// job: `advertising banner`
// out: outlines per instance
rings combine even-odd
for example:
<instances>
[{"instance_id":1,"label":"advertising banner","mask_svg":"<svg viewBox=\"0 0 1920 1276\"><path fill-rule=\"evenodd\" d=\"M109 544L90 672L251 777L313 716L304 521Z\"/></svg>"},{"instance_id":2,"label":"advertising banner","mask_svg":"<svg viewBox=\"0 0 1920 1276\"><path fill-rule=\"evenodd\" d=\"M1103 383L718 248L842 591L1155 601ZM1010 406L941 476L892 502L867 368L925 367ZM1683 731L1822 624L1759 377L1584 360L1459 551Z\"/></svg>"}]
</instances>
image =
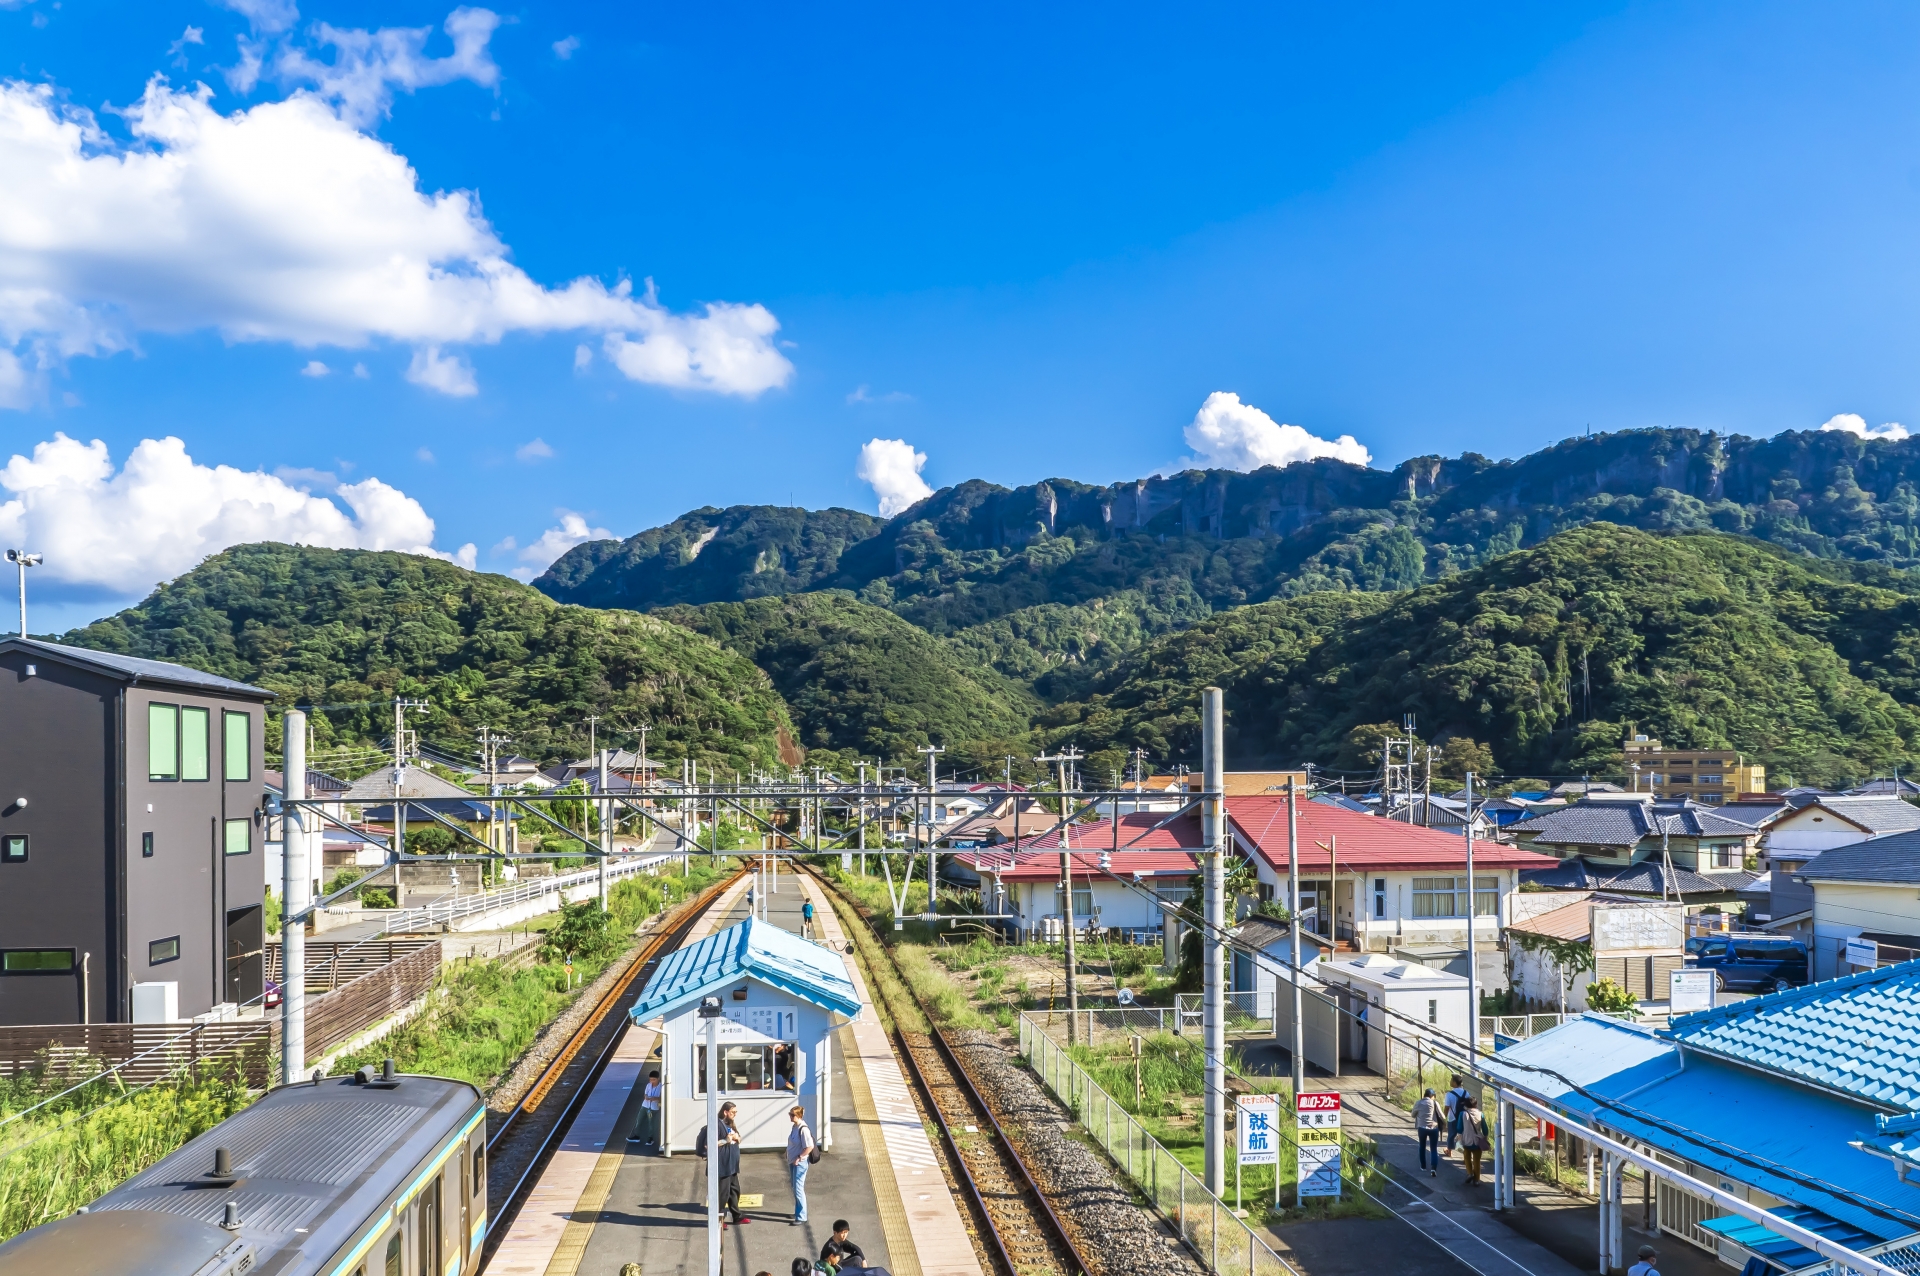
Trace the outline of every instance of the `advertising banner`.
<instances>
[{"instance_id":1,"label":"advertising banner","mask_svg":"<svg viewBox=\"0 0 1920 1276\"><path fill-rule=\"evenodd\" d=\"M1298 1193L1300 1197L1341 1196L1341 1098L1336 1092L1307 1092L1296 1095L1296 1129Z\"/></svg>"}]
</instances>

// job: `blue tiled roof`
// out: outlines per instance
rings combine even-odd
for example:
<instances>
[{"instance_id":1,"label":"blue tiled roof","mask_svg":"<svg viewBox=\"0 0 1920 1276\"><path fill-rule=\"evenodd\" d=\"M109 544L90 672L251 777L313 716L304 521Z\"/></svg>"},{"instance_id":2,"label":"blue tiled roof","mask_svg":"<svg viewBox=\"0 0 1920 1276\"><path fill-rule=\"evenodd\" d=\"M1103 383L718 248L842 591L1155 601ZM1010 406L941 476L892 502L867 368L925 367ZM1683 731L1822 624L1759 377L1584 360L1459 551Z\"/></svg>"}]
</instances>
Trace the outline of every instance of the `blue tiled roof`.
<instances>
[{"instance_id":1,"label":"blue tiled roof","mask_svg":"<svg viewBox=\"0 0 1920 1276\"><path fill-rule=\"evenodd\" d=\"M677 1011L748 977L850 1018L862 1007L840 954L763 921L748 919L667 956L629 1013L634 1024Z\"/></svg>"},{"instance_id":2,"label":"blue tiled roof","mask_svg":"<svg viewBox=\"0 0 1920 1276\"><path fill-rule=\"evenodd\" d=\"M1920 1110L1920 961L1913 961L1751 999L1673 1019L1670 1031L1686 1046L1752 1066L1779 1071L1809 1083L1857 1097L1867 1102L1908 1111Z\"/></svg>"}]
</instances>

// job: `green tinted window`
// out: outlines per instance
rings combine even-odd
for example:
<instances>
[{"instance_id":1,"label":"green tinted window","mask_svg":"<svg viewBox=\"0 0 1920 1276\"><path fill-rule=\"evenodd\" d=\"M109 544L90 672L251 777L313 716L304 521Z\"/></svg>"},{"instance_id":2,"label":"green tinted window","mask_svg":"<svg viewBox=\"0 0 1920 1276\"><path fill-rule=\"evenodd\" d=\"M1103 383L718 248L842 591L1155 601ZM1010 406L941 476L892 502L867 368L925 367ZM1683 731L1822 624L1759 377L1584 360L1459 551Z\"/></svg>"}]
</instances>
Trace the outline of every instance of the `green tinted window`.
<instances>
[{"instance_id":1,"label":"green tinted window","mask_svg":"<svg viewBox=\"0 0 1920 1276\"><path fill-rule=\"evenodd\" d=\"M245 781L251 779L250 764L250 715L243 713L224 712L223 717L224 748L223 753L224 777L227 781Z\"/></svg>"},{"instance_id":2,"label":"green tinted window","mask_svg":"<svg viewBox=\"0 0 1920 1276\"><path fill-rule=\"evenodd\" d=\"M156 781L169 781L179 779L178 710L176 705L155 703L149 705L149 779Z\"/></svg>"},{"instance_id":3,"label":"green tinted window","mask_svg":"<svg viewBox=\"0 0 1920 1276\"><path fill-rule=\"evenodd\" d=\"M225 820L224 825L224 850L227 855L244 855L250 852L251 820L246 818Z\"/></svg>"},{"instance_id":4,"label":"green tinted window","mask_svg":"<svg viewBox=\"0 0 1920 1276\"><path fill-rule=\"evenodd\" d=\"M182 707L180 711L180 779L187 781L204 781L209 779L210 713L206 708Z\"/></svg>"},{"instance_id":5,"label":"green tinted window","mask_svg":"<svg viewBox=\"0 0 1920 1276\"><path fill-rule=\"evenodd\" d=\"M74 967L74 953L69 949L37 950L6 950L0 957L0 969L7 973L56 973L71 972Z\"/></svg>"},{"instance_id":6,"label":"green tinted window","mask_svg":"<svg viewBox=\"0 0 1920 1276\"><path fill-rule=\"evenodd\" d=\"M164 939L149 942L149 965L158 965L178 959L180 955L180 938L177 936Z\"/></svg>"}]
</instances>

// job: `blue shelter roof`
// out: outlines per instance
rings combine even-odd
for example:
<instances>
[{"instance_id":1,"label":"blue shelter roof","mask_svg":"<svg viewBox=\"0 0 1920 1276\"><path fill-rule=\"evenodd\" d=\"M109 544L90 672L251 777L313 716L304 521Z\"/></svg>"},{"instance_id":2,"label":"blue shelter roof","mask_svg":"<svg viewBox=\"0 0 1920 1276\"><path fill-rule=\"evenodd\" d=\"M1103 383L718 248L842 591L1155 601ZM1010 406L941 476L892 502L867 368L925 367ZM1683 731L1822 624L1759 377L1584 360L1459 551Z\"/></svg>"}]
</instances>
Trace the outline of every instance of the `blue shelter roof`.
<instances>
[{"instance_id":1,"label":"blue shelter roof","mask_svg":"<svg viewBox=\"0 0 1920 1276\"><path fill-rule=\"evenodd\" d=\"M1858 1097L1868 1103L1909 1111L1920 1110L1920 961L1912 961L1775 993L1673 1019L1672 1034L1690 1047L1753 1066L1779 1071L1811 1084Z\"/></svg>"},{"instance_id":2,"label":"blue shelter roof","mask_svg":"<svg viewBox=\"0 0 1920 1276\"><path fill-rule=\"evenodd\" d=\"M826 1009L854 1018L862 1007L841 954L760 920L751 918L667 955L629 1014L636 1024L672 1013L749 977Z\"/></svg>"},{"instance_id":3,"label":"blue shelter roof","mask_svg":"<svg viewBox=\"0 0 1920 1276\"><path fill-rule=\"evenodd\" d=\"M1574 1119L1589 1121L1702 1167L1705 1172L1752 1185L1788 1203L1810 1209L1874 1237L1888 1241L1920 1231L1920 1196L1900 1181L1886 1161L1853 1145L1876 1136L1876 1113L1870 1103L1760 1069L1701 1054L1647 1030L1600 1017L1583 1017L1514 1045L1483 1061L1484 1071L1563 1110Z\"/></svg>"}]
</instances>

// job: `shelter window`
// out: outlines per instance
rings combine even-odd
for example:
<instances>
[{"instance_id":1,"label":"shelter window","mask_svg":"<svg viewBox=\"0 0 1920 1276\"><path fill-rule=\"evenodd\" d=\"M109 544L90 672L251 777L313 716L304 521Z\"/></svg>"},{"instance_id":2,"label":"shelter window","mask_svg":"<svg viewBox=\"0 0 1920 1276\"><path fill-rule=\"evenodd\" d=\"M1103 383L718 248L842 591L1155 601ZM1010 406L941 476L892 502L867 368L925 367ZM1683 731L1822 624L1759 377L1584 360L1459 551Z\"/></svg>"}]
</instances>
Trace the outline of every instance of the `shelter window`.
<instances>
[{"instance_id":1,"label":"shelter window","mask_svg":"<svg viewBox=\"0 0 1920 1276\"><path fill-rule=\"evenodd\" d=\"M179 779L179 734L178 705L149 703L149 781L172 781Z\"/></svg>"},{"instance_id":2,"label":"shelter window","mask_svg":"<svg viewBox=\"0 0 1920 1276\"><path fill-rule=\"evenodd\" d=\"M719 1061L720 1093L733 1093L795 1089L795 1049L791 1043L769 1044L722 1045ZM695 1095L706 1095L706 1045L700 1044L695 1046Z\"/></svg>"},{"instance_id":3,"label":"shelter window","mask_svg":"<svg viewBox=\"0 0 1920 1276\"><path fill-rule=\"evenodd\" d=\"M207 781L209 777L209 710L203 707L182 706L180 710L180 779L184 781Z\"/></svg>"}]
</instances>

